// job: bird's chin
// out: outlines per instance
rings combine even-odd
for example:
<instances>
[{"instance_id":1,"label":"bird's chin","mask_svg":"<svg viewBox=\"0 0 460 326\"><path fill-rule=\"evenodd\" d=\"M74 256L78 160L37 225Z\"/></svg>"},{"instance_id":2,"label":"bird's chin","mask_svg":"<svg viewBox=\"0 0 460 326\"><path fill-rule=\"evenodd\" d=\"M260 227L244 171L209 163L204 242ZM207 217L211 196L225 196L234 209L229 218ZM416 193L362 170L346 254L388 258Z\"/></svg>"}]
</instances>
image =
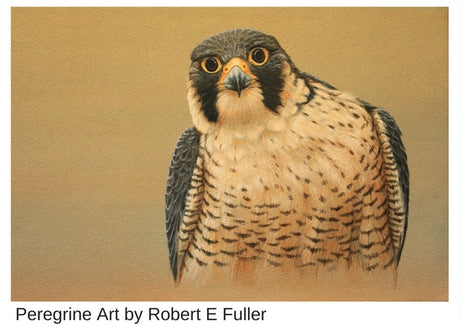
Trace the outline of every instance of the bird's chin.
<instances>
[{"instance_id":1,"label":"bird's chin","mask_svg":"<svg viewBox=\"0 0 460 326\"><path fill-rule=\"evenodd\" d=\"M242 91L239 97L237 91L227 90L219 92L217 99L216 106L221 122L237 122L245 124L251 121L265 120L267 117L267 108L264 106L262 94L258 88L248 88Z\"/></svg>"},{"instance_id":2,"label":"bird's chin","mask_svg":"<svg viewBox=\"0 0 460 326\"><path fill-rule=\"evenodd\" d=\"M229 89L221 89L217 96L216 108L217 107L219 114L227 112L231 112L236 113L240 112L245 115L254 113L261 107L263 107L263 97L261 92L259 88L251 85L251 86L244 89L239 93L237 91Z\"/></svg>"},{"instance_id":3,"label":"bird's chin","mask_svg":"<svg viewBox=\"0 0 460 326\"><path fill-rule=\"evenodd\" d=\"M256 89L247 89L239 96L231 91L224 91L218 94L216 107L219 113L219 119L216 126L216 131L221 135L226 135L231 139L245 140L249 141L258 139L262 133L266 130L270 120L274 114L264 106L260 92Z\"/></svg>"}]
</instances>

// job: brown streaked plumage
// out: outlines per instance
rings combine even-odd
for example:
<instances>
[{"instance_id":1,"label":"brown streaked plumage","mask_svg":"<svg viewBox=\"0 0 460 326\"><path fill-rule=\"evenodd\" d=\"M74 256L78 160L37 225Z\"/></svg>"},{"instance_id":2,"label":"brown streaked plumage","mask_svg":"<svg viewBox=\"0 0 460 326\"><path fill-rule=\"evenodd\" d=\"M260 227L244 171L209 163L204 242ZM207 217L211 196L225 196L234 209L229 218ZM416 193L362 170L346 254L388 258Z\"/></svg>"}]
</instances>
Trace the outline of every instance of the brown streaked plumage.
<instances>
[{"instance_id":1,"label":"brown streaked plumage","mask_svg":"<svg viewBox=\"0 0 460 326\"><path fill-rule=\"evenodd\" d=\"M400 131L392 117L385 111L338 90L311 75L300 72L274 38L254 30L237 29L220 33L205 40L193 50L189 79L188 100L194 126L186 130L179 140L171 163L166 196L166 221L171 266L176 282L198 283L225 279L254 282L261 275L288 275L303 279L333 271L395 271L398 264L407 226L408 200L408 172L405 152L400 137Z\"/></svg>"}]
</instances>

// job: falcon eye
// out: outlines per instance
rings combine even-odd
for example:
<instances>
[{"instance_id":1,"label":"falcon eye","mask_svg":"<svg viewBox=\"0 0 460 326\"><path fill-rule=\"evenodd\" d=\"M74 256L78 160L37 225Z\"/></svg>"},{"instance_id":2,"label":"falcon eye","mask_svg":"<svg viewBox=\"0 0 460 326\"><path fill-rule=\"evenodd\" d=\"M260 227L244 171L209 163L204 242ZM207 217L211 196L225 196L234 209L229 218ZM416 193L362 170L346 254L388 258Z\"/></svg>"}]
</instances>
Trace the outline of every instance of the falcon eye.
<instances>
[{"instance_id":1,"label":"falcon eye","mask_svg":"<svg viewBox=\"0 0 460 326\"><path fill-rule=\"evenodd\" d=\"M209 57L202 60L201 65L202 69L206 72L212 74L216 73L221 69L222 65L220 61L217 57Z\"/></svg>"},{"instance_id":2,"label":"falcon eye","mask_svg":"<svg viewBox=\"0 0 460 326\"><path fill-rule=\"evenodd\" d=\"M267 50L264 48L259 48L259 47L251 50L249 54L249 61L254 65L259 66L265 64L268 60L269 55L268 54L268 50Z\"/></svg>"}]
</instances>

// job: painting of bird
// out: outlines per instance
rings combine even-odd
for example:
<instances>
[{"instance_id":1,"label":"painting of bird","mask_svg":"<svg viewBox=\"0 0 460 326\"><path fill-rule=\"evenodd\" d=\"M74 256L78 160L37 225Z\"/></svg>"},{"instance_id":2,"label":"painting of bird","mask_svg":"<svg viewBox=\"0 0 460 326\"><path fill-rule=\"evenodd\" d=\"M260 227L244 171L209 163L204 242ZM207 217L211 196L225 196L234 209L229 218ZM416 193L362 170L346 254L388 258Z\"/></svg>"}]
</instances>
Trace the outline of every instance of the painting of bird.
<instances>
[{"instance_id":1,"label":"painting of bird","mask_svg":"<svg viewBox=\"0 0 460 326\"><path fill-rule=\"evenodd\" d=\"M172 275L177 283L197 284L222 280L256 282L260 275L304 279L337 271L370 273L377 272L395 273L401 256L407 227L409 194L409 177L406 152L401 139L401 132L393 117L385 110L340 90L312 75L299 70L274 37L252 29L233 29L211 36L200 43L192 50L187 97L193 125L180 136L170 163L165 199L166 231Z\"/></svg>"}]
</instances>

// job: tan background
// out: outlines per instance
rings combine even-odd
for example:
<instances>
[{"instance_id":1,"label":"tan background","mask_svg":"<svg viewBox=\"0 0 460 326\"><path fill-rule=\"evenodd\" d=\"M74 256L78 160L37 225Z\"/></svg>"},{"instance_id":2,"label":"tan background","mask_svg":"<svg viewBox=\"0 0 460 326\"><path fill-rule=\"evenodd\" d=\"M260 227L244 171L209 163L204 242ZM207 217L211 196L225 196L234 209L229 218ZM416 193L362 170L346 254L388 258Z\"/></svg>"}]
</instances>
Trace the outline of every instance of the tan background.
<instances>
[{"instance_id":1,"label":"tan background","mask_svg":"<svg viewBox=\"0 0 460 326\"><path fill-rule=\"evenodd\" d=\"M227 300L321 300L325 299L448 300L447 203L447 166L448 72L447 59L448 11L444 8L365 8L225 9L163 8L97 9L12 8L12 300L19 300ZM275 36L290 55L298 67L391 112L402 129L409 159L411 185L410 222L400 268L397 290L390 292L371 287L366 290L351 286L347 291L340 289L300 293L280 287L268 292L213 289L199 294L174 288L169 269L164 229L163 202L165 183L170 158L179 134L191 123L186 102L186 80L190 52L202 39L217 32L234 27L251 27Z\"/></svg>"}]
</instances>

